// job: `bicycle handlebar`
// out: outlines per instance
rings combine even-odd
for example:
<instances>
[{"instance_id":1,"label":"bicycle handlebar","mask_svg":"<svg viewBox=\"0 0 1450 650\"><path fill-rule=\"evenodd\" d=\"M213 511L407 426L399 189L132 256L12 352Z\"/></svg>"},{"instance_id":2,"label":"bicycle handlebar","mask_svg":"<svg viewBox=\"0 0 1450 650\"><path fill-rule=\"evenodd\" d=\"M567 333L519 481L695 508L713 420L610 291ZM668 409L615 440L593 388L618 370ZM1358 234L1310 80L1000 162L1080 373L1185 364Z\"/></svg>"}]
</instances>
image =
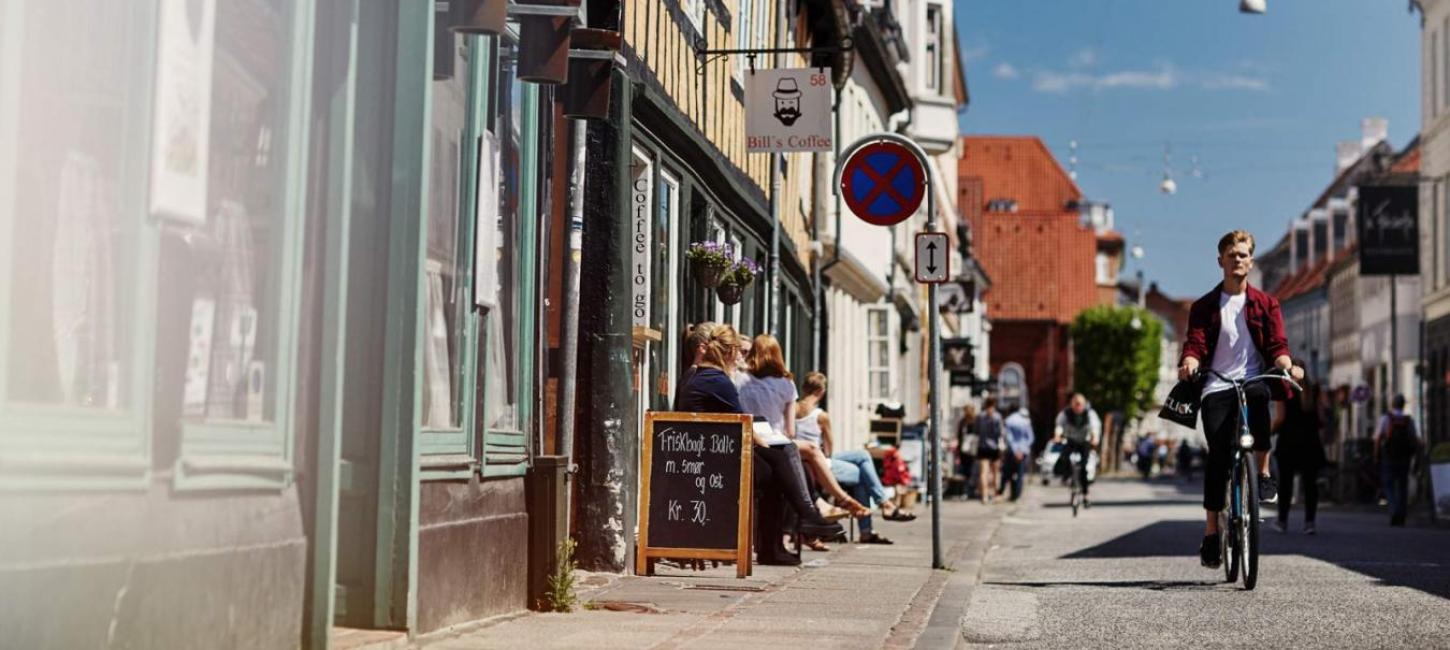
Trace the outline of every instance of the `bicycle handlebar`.
<instances>
[{"instance_id":1,"label":"bicycle handlebar","mask_svg":"<svg viewBox=\"0 0 1450 650\"><path fill-rule=\"evenodd\" d=\"M1297 390L1302 392L1304 388L1292 378L1287 371L1266 373L1240 380L1231 378L1224 375L1215 370L1209 368L1205 370L1222 380L1236 385L1245 386L1251 383L1271 379L1276 379L1286 381Z\"/></svg>"}]
</instances>

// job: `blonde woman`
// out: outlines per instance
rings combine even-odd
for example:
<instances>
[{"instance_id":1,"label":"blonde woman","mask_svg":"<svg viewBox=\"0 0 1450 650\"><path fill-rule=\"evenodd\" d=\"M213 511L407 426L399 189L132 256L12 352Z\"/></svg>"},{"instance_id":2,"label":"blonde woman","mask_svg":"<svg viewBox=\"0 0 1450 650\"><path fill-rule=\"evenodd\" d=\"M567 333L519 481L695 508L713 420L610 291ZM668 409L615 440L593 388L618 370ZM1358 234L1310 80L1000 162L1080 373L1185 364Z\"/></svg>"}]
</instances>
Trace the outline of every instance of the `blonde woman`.
<instances>
[{"instance_id":1,"label":"blonde woman","mask_svg":"<svg viewBox=\"0 0 1450 650\"><path fill-rule=\"evenodd\" d=\"M789 504L801 520L801 531L806 534L829 539L843 534L842 526L825 520L811 501L800 470L800 460L796 447L787 440L782 444L768 436L757 434L752 455L755 487L760 500L757 527L757 559L762 564L799 564L799 558L786 551L781 544L781 501ZM740 338L732 326L720 324L700 333L702 349L695 371L687 380L680 403L681 409L692 412L749 413L742 405L741 396L726 369L735 367L741 344Z\"/></svg>"}]
</instances>

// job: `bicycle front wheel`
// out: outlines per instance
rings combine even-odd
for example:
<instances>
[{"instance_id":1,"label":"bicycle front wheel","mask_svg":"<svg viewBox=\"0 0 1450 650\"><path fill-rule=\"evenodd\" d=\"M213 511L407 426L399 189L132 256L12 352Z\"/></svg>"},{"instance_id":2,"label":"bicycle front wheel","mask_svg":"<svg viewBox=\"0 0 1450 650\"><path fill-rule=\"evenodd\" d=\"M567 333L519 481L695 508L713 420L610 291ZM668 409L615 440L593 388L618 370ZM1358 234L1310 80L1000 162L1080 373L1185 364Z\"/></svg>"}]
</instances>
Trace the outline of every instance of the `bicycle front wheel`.
<instances>
[{"instance_id":1,"label":"bicycle front wheel","mask_svg":"<svg viewBox=\"0 0 1450 650\"><path fill-rule=\"evenodd\" d=\"M1231 475L1229 480L1225 485L1224 510L1220 512L1219 518L1220 544L1222 561L1226 582L1231 584L1237 581L1239 575L1238 528L1238 515L1240 511L1236 476Z\"/></svg>"},{"instance_id":2,"label":"bicycle front wheel","mask_svg":"<svg viewBox=\"0 0 1450 650\"><path fill-rule=\"evenodd\" d=\"M1258 481L1259 473L1253 454L1244 454L1242 488L1240 492L1244 501L1242 530L1243 582L1245 590L1253 590L1257 584L1258 572L1260 529L1260 507Z\"/></svg>"},{"instance_id":3,"label":"bicycle front wheel","mask_svg":"<svg viewBox=\"0 0 1450 650\"><path fill-rule=\"evenodd\" d=\"M1081 504L1081 490L1078 478L1075 475L1071 480L1071 486L1070 503L1073 517L1077 518Z\"/></svg>"}]
</instances>

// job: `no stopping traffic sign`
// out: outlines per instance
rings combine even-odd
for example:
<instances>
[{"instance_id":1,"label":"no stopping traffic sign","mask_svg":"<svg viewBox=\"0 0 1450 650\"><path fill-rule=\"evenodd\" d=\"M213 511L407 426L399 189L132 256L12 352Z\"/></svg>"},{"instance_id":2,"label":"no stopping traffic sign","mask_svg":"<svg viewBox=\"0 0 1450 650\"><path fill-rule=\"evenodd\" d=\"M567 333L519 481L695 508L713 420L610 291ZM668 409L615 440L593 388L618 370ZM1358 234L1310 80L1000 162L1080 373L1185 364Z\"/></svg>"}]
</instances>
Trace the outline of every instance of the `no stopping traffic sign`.
<instances>
[{"instance_id":1,"label":"no stopping traffic sign","mask_svg":"<svg viewBox=\"0 0 1450 650\"><path fill-rule=\"evenodd\" d=\"M885 141L870 144L860 148L845 162L841 176L842 197L850 211L863 220L874 225L888 226L900 223L915 213L925 196L926 178L920 162L908 148L895 142Z\"/></svg>"}]
</instances>

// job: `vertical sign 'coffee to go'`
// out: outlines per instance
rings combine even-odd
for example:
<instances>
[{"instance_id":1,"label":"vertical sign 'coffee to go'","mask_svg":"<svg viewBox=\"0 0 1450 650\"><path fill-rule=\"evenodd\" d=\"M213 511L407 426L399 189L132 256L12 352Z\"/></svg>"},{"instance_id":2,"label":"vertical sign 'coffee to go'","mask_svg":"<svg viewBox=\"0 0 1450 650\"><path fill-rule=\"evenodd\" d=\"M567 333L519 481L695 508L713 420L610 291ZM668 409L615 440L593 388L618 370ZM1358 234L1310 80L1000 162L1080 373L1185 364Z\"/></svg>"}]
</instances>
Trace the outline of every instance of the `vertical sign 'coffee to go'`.
<instances>
[{"instance_id":1,"label":"vertical sign 'coffee to go'","mask_svg":"<svg viewBox=\"0 0 1450 650\"><path fill-rule=\"evenodd\" d=\"M654 558L731 560L737 562L737 576L744 577L750 573L750 516L752 500L751 477L751 419L750 415L654 412L647 413L641 465L643 476L640 503L640 536L636 556L637 574L652 575Z\"/></svg>"},{"instance_id":2,"label":"vertical sign 'coffee to go'","mask_svg":"<svg viewBox=\"0 0 1450 650\"><path fill-rule=\"evenodd\" d=\"M631 202L631 309L633 326L650 328L651 266L650 244L651 240L651 223L652 165L636 157L633 172Z\"/></svg>"}]
</instances>

